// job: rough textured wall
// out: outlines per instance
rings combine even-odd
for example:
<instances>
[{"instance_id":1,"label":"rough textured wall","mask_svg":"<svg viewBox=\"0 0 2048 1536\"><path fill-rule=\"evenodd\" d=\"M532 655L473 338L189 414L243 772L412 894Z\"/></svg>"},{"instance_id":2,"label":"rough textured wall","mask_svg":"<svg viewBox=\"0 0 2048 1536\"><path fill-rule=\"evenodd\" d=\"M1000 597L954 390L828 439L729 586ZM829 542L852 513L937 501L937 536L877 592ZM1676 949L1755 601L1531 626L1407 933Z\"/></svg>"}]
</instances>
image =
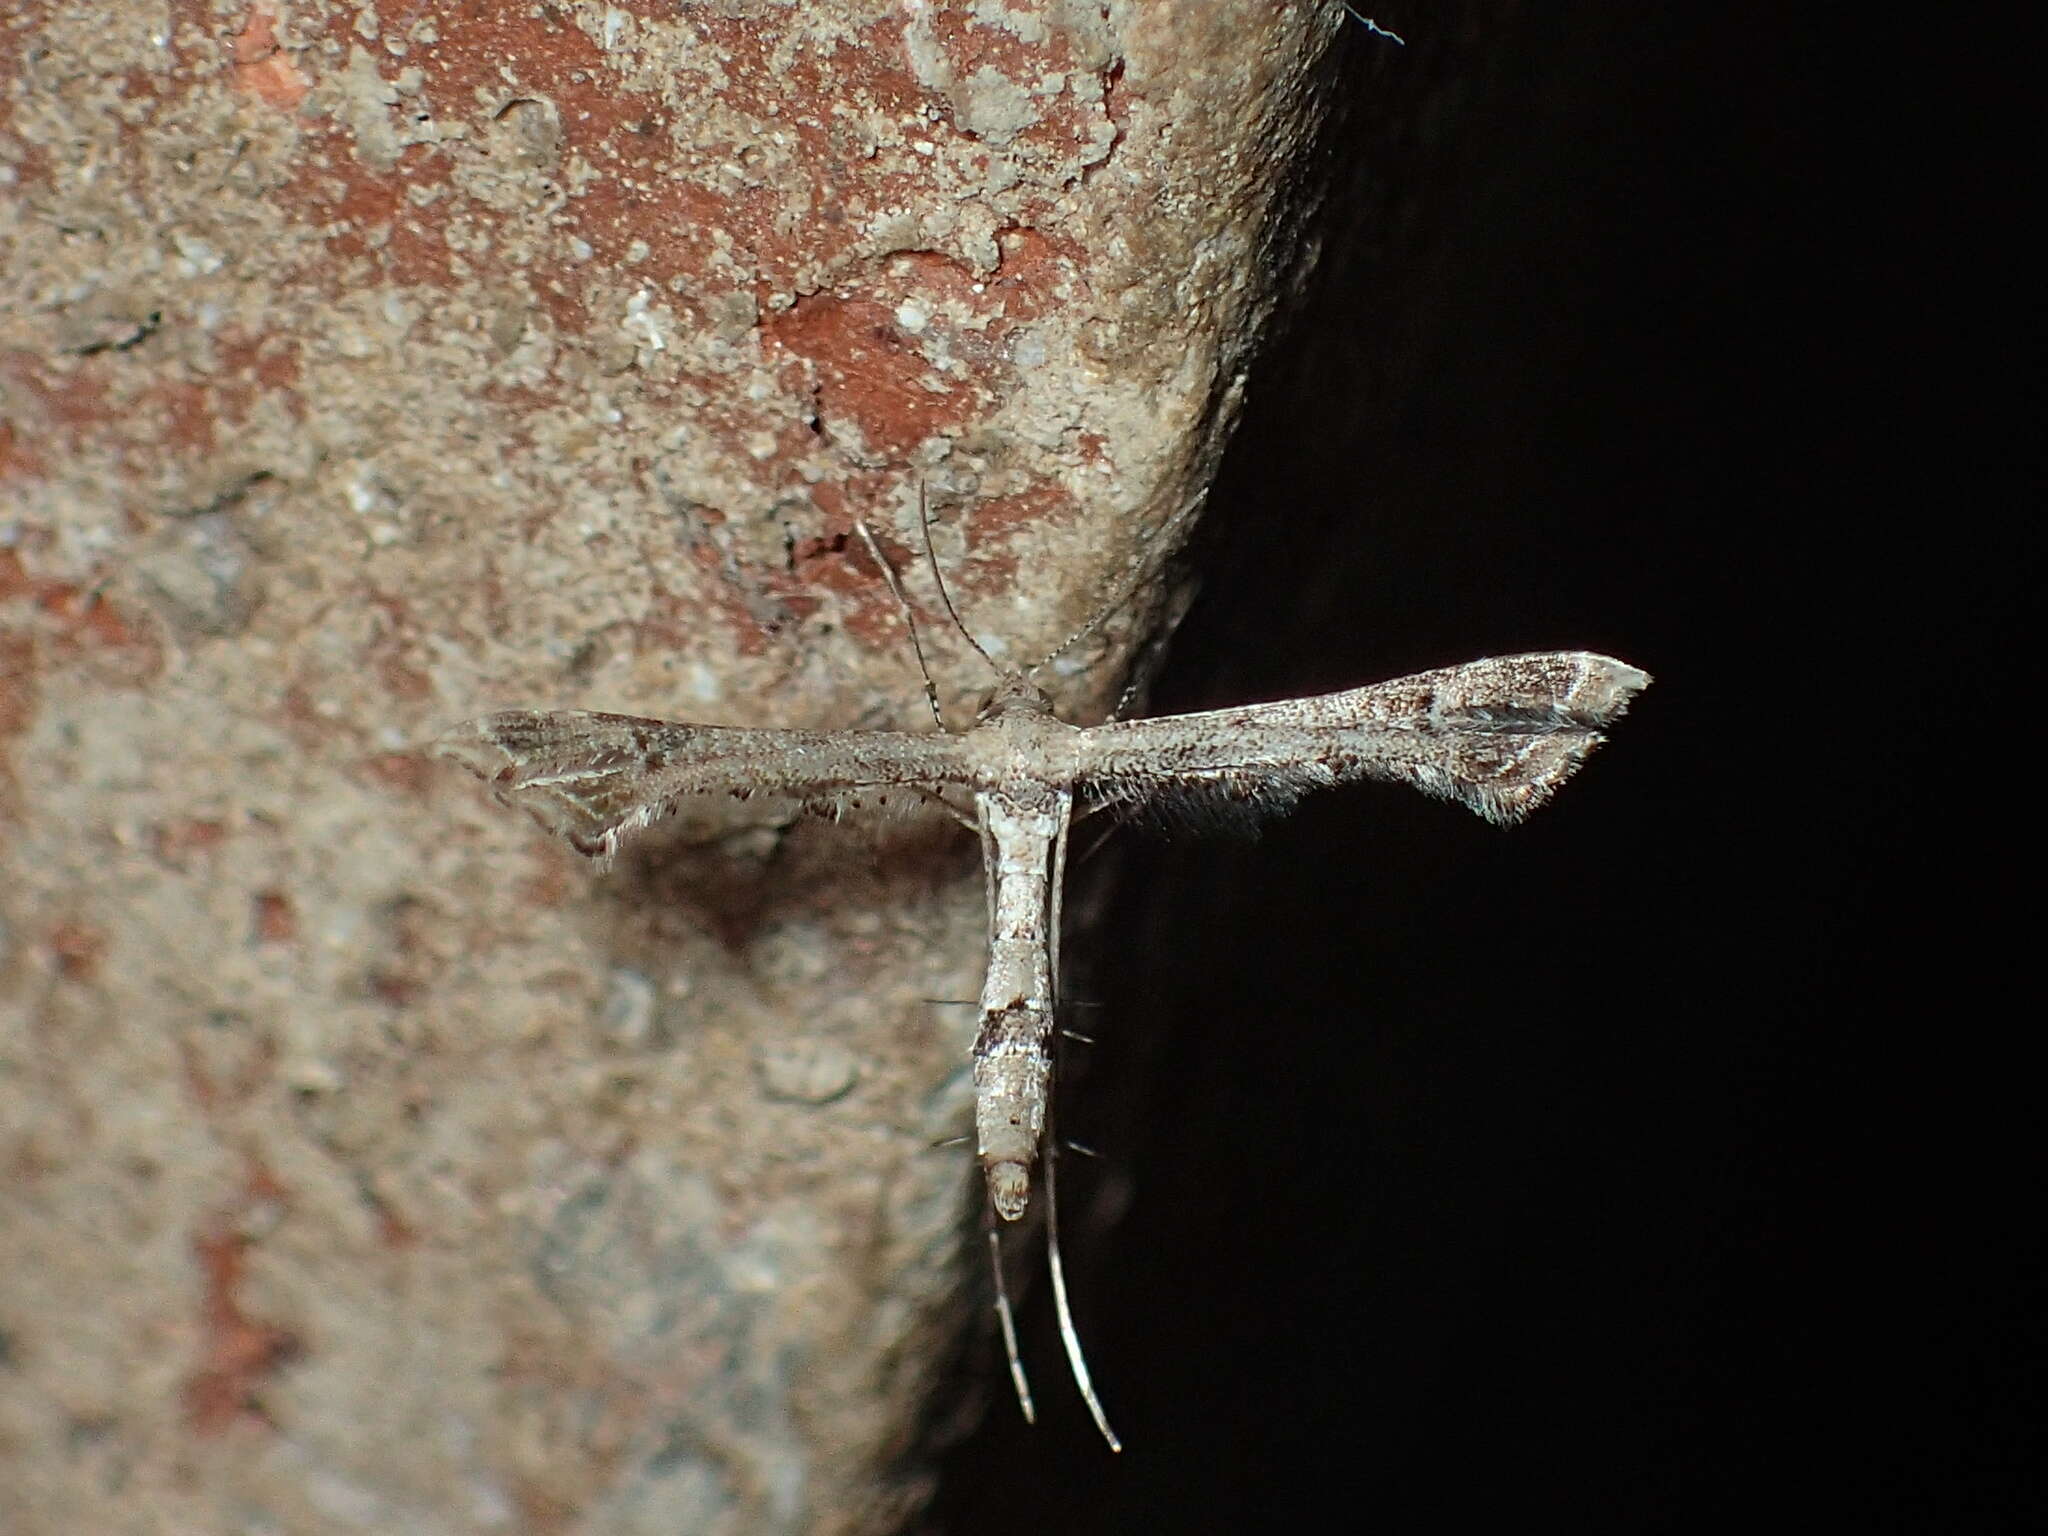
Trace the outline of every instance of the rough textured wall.
<instances>
[{"instance_id":1,"label":"rough textured wall","mask_svg":"<svg viewBox=\"0 0 2048 1536\"><path fill-rule=\"evenodd\" d=\"M695 819L604 879L416 750L444 725L492 706L569 704L741 724L918 726L922 704L902 622L851 529L873 523L929 614L916 507L928 488L937 554L969 626L995 656L1041 657L1180 533L1228 428L1249 350L1297 258L1286 185L1316 117L1312 69L1342 13L1309 0L519 4L27 0L0 17L0 1324L0 1493L7 1530L732 1532L885 1529L919 1498L921 1405L978 1288L971 1158L933 1144L965 1128L967 1012L982 954L981 879L967 840L937 819L860 832L742 806ZM1161 599L1154 583L1051 679L1072 716L1101 709ZM952 720L966 721L986 668L936 624L927 643Z\"/></svg>"}]
</instances>

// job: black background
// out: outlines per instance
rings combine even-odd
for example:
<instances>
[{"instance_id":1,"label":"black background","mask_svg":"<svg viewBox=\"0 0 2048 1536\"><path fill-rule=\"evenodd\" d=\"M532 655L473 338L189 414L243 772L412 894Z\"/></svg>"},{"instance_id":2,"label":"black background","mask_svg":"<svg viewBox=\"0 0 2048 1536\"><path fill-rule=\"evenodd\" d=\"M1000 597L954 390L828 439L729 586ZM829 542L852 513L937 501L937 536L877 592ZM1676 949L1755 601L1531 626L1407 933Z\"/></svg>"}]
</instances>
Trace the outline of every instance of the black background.
<instances>
[{"instance_id":1,"label":"black background","mask_svg":"<svg viewBox=\"0 0 2048 1536\"><path fill-rule=\"evenodd\" d=\"M1022 1309L1041 1425L1021 1425L992 1345L976 1344L961 1377L991 1398L983 1429L949 1458L933 1528L971 1534L1277 1530L1344 1522L1384 1532L1544 1516L1585 1532L1712 1528L1762 1516L1864 1530L2048 1528L2048 1398L2039 950L2038 613L2040 250L2017 216L2041 200L2018 40L1933 12L1903 31L1860 11L1562 5L1383 12L1407 50L1352 29L1335 57L1329 248L1294 327L1261 366L1195 561L1204 587L1151 702L1158 713L1332 689L1496 652L1586 646L1645 666L1657 682L1558 802L1508 833L1399 789L1321 795L1253 843L1123 840L1082 879L1110 893L1073 942L1099 1042L1062 1077L1063 1129L1105 1155L1062 1162L1067 1256L1082 1333L1125 1454L1102 1448L1066 1380L1041 1283Z\"/></svg>"}]
</instances>

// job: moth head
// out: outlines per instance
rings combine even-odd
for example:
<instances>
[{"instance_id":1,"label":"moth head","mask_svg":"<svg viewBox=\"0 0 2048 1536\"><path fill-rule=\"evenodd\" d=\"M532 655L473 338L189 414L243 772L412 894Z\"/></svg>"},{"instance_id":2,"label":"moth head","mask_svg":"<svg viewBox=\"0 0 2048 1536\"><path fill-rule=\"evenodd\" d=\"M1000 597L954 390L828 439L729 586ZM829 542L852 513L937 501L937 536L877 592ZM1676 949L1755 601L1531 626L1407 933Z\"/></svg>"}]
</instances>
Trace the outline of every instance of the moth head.
<instances>
[{"instance_id":1,"label":"moth head","mask_svg":"<svg viewBox=\"0 0 2048 1536\"><path fill-rule=\"evenodd\" d=\"M1004 676L986 695L977 710L976 720L979 725L1000 718L1020 716L1051 716L1054 712L1050 697L1024 673L1011 673Z\"/></svg>"}]
</instances>

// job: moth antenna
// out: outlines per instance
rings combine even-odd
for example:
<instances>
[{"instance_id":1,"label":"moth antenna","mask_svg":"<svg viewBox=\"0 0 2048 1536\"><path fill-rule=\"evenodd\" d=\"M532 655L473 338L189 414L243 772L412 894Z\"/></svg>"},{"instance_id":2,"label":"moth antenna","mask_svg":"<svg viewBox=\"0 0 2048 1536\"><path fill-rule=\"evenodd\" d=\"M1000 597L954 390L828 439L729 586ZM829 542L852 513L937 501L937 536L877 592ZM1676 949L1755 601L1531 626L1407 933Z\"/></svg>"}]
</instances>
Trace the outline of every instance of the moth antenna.
<instances>
[{"instance_id":1,"label":"moth antenna","mask_svg":"<svg viewBox=\"0 0 2048 1536\"><path fill-rule=\"evenodd\" d=\"M1010 1371L1022 1415L1027 1424L1035 1425L1035 1410L1021 1356L1011 1308L1004 1279L999 1232L992 1226L988 1232L996 1297L996 1308Z\"/></svg>"},{"instance_id":2,"label":"moth antenna","mask_svg":"<svg viewBox=\"0 0 2048 1536\"><path fill-rule=\"evenodd\" d=\"M1126 712L1134 703L1143 683L1142 668L1134 670L1133 674L1121 692L1108 718L1109 722L1124 719Z\"/></svg>"},{"instance_id":3,"label":"moth antenna","mask_svg":"<svg viewBox=\"0 0 2048 1536\"><path fill-rule=\"evenodd\" d=\"M1207 492L1205 488L1182 506L1146 543L1134 559L1113 596L1099 607L1094 615L1045 656L1025 671L1027 677L1032 676L1098 629L1110 616L1121 609L1154 570L1156 564L1150 557L1155 546L1162 548L1169 556L1173 550L1172 535L1205 503Z\"/></svg>"},{"instance_id":4,"label":"moth antenna","mask_svg":"<svg viewBox=\"0 0 2048 1536\"><path fill-rule=\"evenodd\" d=\"M1359 11L1346 0L1338 0L1343 9L1371 33L1385 38L1405 47L1405 39L1379 24Z\"/></svg>"},{"instance_id":5,"label":"moth antenna","mask_svg":"<svg viewBox=\"0 0 2048 1536\"><path fill-rule=\"evenodd\" d=\"M1090 1377L1071 1313L1065 1281L1058 1234L1056 1187L1056 1157L1050 1144L1045 1161L1048 1259L1058 1327L1076 1385L1099 1431L1113 1452L1121 1452L1122 1444L1110 1425Z\"/></svg>"},{"instance_id":6,"label":"moth antenna","mask_svg":"<svg viewBox=\"0 0 2048 1536\"><path fill-rule=\"evenodd\" d=\"M856 520L854 526L873 559L881 571L887 586L903 613L929 704L935 723L944 728L937 691L923 654L914 613L894 568L882 553L878 543L864 521Z\"/></svg>"},{"instance_id":7,"label":"moth antenna","mask_svg":"<svg viewBox=\"0 0 2048 1536\"><path fill-rule=\"evenodd\" d=\"M988 666L1000 676L1004 672L963 623L954 605L938 562L933 544L925 481L919 480L919 513L925 551L941 600L956 629Z\"/></svg>"}]
</instances>

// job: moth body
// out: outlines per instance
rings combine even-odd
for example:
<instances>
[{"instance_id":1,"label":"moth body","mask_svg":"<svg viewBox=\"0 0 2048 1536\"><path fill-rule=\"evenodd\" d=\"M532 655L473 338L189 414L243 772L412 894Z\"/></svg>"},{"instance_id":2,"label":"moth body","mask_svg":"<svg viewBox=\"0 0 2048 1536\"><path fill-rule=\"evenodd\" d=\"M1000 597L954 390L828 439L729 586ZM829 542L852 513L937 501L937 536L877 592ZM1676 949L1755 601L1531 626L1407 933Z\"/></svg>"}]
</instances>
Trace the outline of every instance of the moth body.
<instances>
[{"instance_id":1,"label":"moth body","mask_svg":"<svg viewBox=\"0 0 2048 1536\"><path fill-rule=\"evenodd\" d=\"M1524 819L1575 771L1650 678L1615 658L1580 651L1491 658L1327 695L1080 728L1057 719L1049 696L1023 671L1002 674L967 732L825 731L709 726L583 711L508 711L457 726L437 746L574 848L603 865L628 838L697 795L772 796L831 811L885 801L893 790L942 801L980 834L987 888L988 958L972 1055L977 1147L992 1208L1005 1223L1025 1215L1049 1118L1051 1039L1058 1002L1060 905L1070 827L1077 813L1143 814L1148 808L1242 820L1282 813L1309 791L1366 778L1405 783L1504 825ZM1055 1310L1076 1382L1107 1443L1119 1447L1089 1378L1067 1304L1058 1247L1053 1155L1047 1152L1045 1206ZM997 1265L998 1305L1021 1405L1032 1414ZM869 540L893 592L901 586Z\"/></svg>"},{"instance_id":2,"label":"moth body","mask_svg":"<svg viewBox=\"0 0 2048 1536\"><path fill-rule=\"evenodd\" d=\"M993 1206L1006 1222L1021 1218L1029 1202L1031 1169L1044 1131L1051 1070L1050 1037L1055 1010L1052 932L1058 901L1052 882L1056 850L1064 845L1072 794L1039 785L1018 785L1006 790L976 793L976 817L987 853L989 924L988 963L980 1002L981 1020L972 1053L978 1151Z\"/></svg>"}]
</instances>

